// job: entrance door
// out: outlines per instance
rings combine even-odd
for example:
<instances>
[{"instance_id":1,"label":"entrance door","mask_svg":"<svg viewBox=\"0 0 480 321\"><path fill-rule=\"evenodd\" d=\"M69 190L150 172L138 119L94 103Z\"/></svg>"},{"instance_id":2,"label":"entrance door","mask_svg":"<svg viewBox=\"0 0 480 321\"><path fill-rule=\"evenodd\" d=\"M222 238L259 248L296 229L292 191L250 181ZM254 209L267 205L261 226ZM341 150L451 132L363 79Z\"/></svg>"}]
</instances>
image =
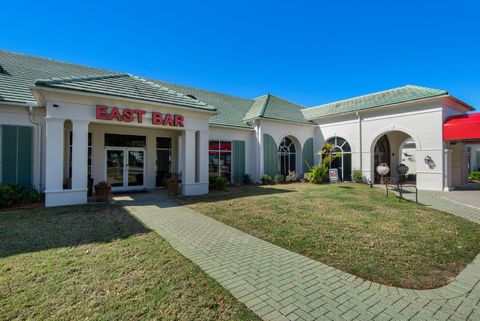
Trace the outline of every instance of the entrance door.
<instances>
[{"instance_id":1,"label":"entrance door","mask_svg":"<svg viewBox=\"0 0 480 321\"><path fill-rule=\"evenodd\" d=\"M112 191L121 190L125 190L140 189L144 188L144 177L145 165L144 167L145 151L143 148L133 148L109 147L106 151L106 173L107 181L112 187Z\"/></svg>"}]
</instances>

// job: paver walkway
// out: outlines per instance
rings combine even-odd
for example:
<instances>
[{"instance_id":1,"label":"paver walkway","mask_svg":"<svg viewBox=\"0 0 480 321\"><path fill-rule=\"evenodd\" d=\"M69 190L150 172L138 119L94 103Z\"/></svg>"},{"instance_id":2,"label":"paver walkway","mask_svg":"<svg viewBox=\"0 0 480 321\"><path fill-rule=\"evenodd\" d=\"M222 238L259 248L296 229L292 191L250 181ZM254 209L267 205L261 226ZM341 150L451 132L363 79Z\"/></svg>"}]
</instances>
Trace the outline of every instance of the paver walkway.
<instances>
[{"instance_id":1,"label":"paver walkway","mask_svg":"<svg viewBox=\"0 0 480 321\"><path fill-rule=\"evenodd\" d=\"M292 252L242 232L175 203L172 200L155 195L139 201L125 202L125 208L168 241L177 250L196 264L254 312L265 320L480 320L480 255L450 284L435 290L410 290L387 286L367 281L298 254Z\"/></svg>"}]
</instances>

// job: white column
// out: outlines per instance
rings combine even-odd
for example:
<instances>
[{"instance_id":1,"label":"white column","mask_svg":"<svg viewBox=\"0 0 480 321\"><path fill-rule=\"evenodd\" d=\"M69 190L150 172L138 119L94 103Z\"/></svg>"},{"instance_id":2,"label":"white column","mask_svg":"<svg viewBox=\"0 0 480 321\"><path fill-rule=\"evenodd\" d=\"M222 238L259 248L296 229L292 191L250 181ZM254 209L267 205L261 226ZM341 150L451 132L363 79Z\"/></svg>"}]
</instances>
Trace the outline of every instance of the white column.
<instances>
[{"instance_id":1,"label":"white column","mask_svg":"<svg viewBox=\"0 0 480 321\"><path fill-rule=\"evenodd\" d=\"M196 131L191 129L187 129L183 132L182 139L182 185L182 194L187 195L193 195L208 194L208 131L200 132L199 149L195 148L196 144L195 133ZM198 168L200 171L199 175L200 181L195 183L196 156L196 150L200 154L198 158L199 164Z\"/></svg>"},{"instance_id":2,"label":"white column","mask_svg":"<svg viewBox=\"0 0 480 321\"><path fill-rule=\"evenodd\" d=\"M64 159L64 124L65 120L59 119L46 118L45 123L46 128L45 135L46 135L45 158L46 165L45 172L45 191L47 195L47 199L46 201L48 204L48 194L51 192L57 192L63 190L63 181Z\"/></svg>"},{"instance_id":3,"label":"white column","mask_svg":"<svg viewBox=\"0 0 480 321\"><path fill-rule=\"evenodd\" d=\"M88 160L88 121L79 121L73 120L72 125L72 190L85 192L85 199L86 197L87 190Z\"/></svg>"},{"instance_id":4,"label":"white column","mask_svg":"<svg viewBox=\"0 0 480 321\"><path fill-rule=\"evenodd\" d=\"M209 174L209 167L208 163L209 157L208 151L209 135L209 131L204 130L206 131L200 131L200 139L199 144L200 142L199 150L200 154L199 161L199 168L200 174L199 172L200 178L199 183L202 184L207 184L208 186ZM207 191L208 193L208 188Z\"/></svg>"},{"instance_id":5,"label":"white column","mask_svg":"<svg viewBox=\"0 0 480 321\"><path fill-rule=\"evenodd\" d=\"M186 188L189 184L193 184L195 181L195 131L190 129L185 129L182 136L182 183L183 187L182 189L184 193Z\"/></svg>"},{"instance_id":6,"label":"white column","mask_svg":"<svg viewBox=\"0 0 480 321\"><path fill-rule=\"evenodd\" d=\"M444 191L448 191L452 190L452 150L448 149L444 149L444 169L443 167L444 175Z\"/></svg>"}]
</instances>

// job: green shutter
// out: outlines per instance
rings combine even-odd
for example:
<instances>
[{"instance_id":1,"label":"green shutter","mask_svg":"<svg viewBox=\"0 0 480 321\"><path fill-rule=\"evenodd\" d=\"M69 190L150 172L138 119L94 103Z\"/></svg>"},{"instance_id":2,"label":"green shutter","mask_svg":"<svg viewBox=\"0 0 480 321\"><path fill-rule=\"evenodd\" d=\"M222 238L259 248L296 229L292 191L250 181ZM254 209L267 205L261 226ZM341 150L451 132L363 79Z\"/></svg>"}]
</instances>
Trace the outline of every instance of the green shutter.
<instances>
[{"instance_id":1,"label":"green shutter","mask_svg":"<svg viewBox=\"0 0 480 321\"><path fill-rule=\"evenodd\" d=\"M32 127L5 125L2 126L2 140L1 144L2 154L2 183L18 185L28 188L30 188L32 184Z\"/></svg>"},{"instance_id":2,"label":"green shutter","mask_svg":"<svg viewBox=\"0 0 480 321\"><path fill-rule=\"evenodd\" d=\"M2 183L11 184L17 184L17 151L18 133L17 126L3 125L2 130Z\"/></svg>"},{"instance_id":3,"label":"green shutter","mask_svg":"<svg viewBox=\"0 0 480 321\"><path fill-rule=\"evenodd\" d=\"M245 141L232 141L232 156L233 160L232 164L233 168L232 170L233 178L233 183L242 183L244 179L245 171Z\"/></svg>"},{"instance_id":4,"label":"green shutter","mask_svg":"<svg viewBox=\"0 0 480 321\"><path fill-rule=\"evenodd\" d=\"M27 188L31 188L32 184L32 127L18 127L18 143L17 180L17 184Z\"/></svg>"},{"instance_id":5,"label":"green shutter","mask_svg":"<svg viewBox=\"0 0 480 321\"><path fill-rule=\"evenodd\" d=\"M308 138L304 145L302 154L303 158L303 172L305 173L310 171L310 168L314 166L314 161L313 142L313 138Z\"/></svg>"},{"instance_id":6,"label":"green shutter","mask_svg":"<svg viewBox=\"0 0 480 321\"><path fill-rule=\"evenodd\" d=\"M278 155L277 146L273 138L269 134L264 134L263 140L264 152L264 174L273 177L279 172L278 159Z\"/></svg>"}]
</instances>

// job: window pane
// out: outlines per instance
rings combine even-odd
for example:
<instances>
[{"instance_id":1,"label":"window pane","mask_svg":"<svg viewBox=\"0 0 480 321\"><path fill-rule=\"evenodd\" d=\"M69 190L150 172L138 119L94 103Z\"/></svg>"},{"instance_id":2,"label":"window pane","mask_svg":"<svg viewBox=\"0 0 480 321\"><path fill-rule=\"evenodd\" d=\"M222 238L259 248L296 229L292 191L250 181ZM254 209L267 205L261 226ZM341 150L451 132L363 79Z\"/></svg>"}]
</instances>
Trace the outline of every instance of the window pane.
<instances>
[{"instance_id":1,"label":"window pane","mask_svg":"<svg viewBox=\"0 0 480 321\"><path fill-rule=\"evenodd\" d=\"M343 152L351 152L351 150L350 146L348 142L345 142L345 143L342 148L343 150Z\"/></svg>"},{"instance_id":2,"label":"window pane","mask_svg":"<svg viewBox=\"0 0 480 321\"><path fill-rule=\"evenodd\" d=\"M105 146L126 147L145 147L146 143L146 137L144 136L125 135L109 134L105 134Z\"/></svg>"},{"instance_id":3,"label":"window pane","mask_svg":"<svg viewBox=\"0 0 480 321\"><path fill-rule=\"evenodd\" d=\"M221 142L220 143L220 150L227 151L231 151L231 142L223 141Z\"/></svg>"},{"instance_id":4,"label":"window pane","mask_svg":"<svg viewBox=\"0 0 480 321\"><path fill-rule=\"evenodd\" d=\"M230 181L231 175L231 153L222 152L220 155L220 176L222 176L226 177L228 181Z\"/></svg>"},{"instance_id":5,"label":"window pane","mask_svg":"<svg viewBox=\"0 0 480 321\"><path fill-rule=\"evenodd\" d=\"M209 176L218 176L219 170L219 154L216 152L209 152Z\"/></svg>"},{"instance_id":6,"label":"window pane","mask_svg":"<svg viewBox=\"0 0 480 321\"><path fill-rule=\"evenodd\" d=\"M209 150L219 150L219 141L209 141Z\"/></svg>"},{"instance_id":7,"label":"window pane","mask_svg":"<svg viewBox=\"0 0 480 321\"><path fill-rule=\"evenodd\" d=\"M157 137L156 140L156 148L163 148L170 149L171 147L171 138L167 137Z\"/></svg>"}]
</instances>

